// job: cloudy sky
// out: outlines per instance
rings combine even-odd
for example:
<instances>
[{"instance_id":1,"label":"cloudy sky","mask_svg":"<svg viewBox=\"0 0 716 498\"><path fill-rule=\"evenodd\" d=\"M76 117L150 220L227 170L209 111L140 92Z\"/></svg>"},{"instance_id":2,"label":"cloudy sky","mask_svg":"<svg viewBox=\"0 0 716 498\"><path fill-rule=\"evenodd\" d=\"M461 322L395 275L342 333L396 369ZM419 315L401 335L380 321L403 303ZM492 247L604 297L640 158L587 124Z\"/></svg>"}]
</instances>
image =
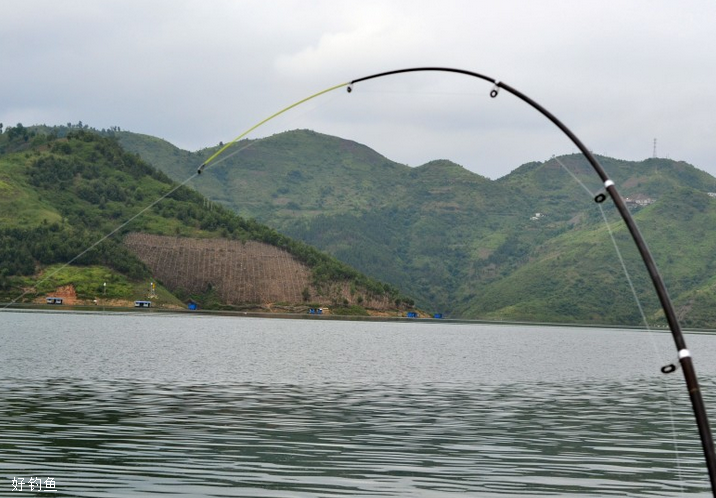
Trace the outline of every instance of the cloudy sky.
<instances>
[{"instance_id":1,"label":"cloudy sky","mask_svg":"<svg viewBox=\"0 0 716 498\"><path fill-rule=\"evenodd\" d=\"M712 0L449 0L361 1L327 0L1 0L0 5L0 122L9 125L84 123L97 128L114 127L160 137L190 151L228 141L280 109L328 87L382 71L415 66L449 66L473 71L501 80L535 99L559 118L596 153L629 160L650 158L657 138L657 156L686 161L716 176L716 1ZM396 161L415 166L442 157L490 178L498 178L524 163L576 151L573 145L548 121L504 91L491 100L489 83L458 75L429 73L388 77L357 85L351 94L339 89L298 107L252 132L253 139L296 128L306 128L359 141Z\"/></svg>"}]
</instances>

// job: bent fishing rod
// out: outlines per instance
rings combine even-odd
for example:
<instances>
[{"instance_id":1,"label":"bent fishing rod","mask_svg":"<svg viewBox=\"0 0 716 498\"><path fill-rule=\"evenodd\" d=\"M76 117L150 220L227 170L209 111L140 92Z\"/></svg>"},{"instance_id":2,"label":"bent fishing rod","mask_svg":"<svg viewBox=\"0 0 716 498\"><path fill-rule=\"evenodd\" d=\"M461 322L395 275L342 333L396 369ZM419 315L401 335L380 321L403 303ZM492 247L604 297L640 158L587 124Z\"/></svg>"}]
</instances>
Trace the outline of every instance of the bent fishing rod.
<instances>
[{"instance_id":1,"label":"bent fishing rod","mask_svg":"<svg viewBox=\"0 0 716 498\"><path fill-rule=\"evenodd\" d=\"M678 354L678 362L681 366L695 416L705 458L713 495L716 498L716 453L709 423L692 358L687 346L672 303L658 269L646 243L617 188L597 159L573 132L550 112L534 100L502 81L472 71L443 67L416 67L383 72L355 79L347 83L339 84L312 95L285 108L255 125L221 148L204 162L198 169L196 173L201 174L203 170L228 148L252 131L277 116L309 100L339 88L346 87L349 94L357 83L400 74L422 72L440 72L455 73L476 78L494 84L489 96L496 98L499 94L500 90L504 90L526 103L549 120L567 136L582 153L602 181L605 190L594 196L594 202L603 203L608 193L629 231L649 274L668 323ZM677 369L676 362L660 368L665 375Z\"/></svg>"}]
</instances>

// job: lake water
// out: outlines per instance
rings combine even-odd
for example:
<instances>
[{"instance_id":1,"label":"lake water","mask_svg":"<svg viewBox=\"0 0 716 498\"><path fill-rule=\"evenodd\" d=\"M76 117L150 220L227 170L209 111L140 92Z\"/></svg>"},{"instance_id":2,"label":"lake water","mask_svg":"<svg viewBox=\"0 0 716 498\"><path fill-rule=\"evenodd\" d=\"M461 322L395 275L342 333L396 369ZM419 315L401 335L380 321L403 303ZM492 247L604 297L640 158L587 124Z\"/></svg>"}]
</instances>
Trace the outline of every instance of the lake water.
<instances>
[{"instance_id":1,"label":"lake water","mask_svg":"<svg viewBox=\"0 0 716 498\"><path fill-rule=\"evenodd\" d=\"M693 416L680 370L666 377L658 369L677 356L669 334L630 330L415 322L362 322L129 313L96 314L4 311L0 313L0 496L24 496L12 490L24 478L23 491L29 496L29 478L54 479L54 496L110 497L154 495L208 497L314 497L371 496L393 497L502 496L711 496ZM711 418L716 416L716 336L689 334L686 339L694 357Z\"/></svg>"}]
</instances>

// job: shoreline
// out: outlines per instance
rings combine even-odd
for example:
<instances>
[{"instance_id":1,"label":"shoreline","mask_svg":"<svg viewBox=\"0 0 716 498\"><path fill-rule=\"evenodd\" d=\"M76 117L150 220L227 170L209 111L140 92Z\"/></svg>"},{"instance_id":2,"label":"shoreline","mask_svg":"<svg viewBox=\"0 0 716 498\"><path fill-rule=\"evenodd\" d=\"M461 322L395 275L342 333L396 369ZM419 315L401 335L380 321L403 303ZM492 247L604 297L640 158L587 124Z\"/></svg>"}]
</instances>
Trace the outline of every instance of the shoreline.
<instances>
[{"instance_id":1,"label":"shoreline","mask_svg":"<svg viewBox=\"0 0 716 498\"><path fill-rule=\"evenodd\" d=\"M658 326L648 329L641 326L605 324L563 323L557 322L537 322L452 318L413 317L374 315L365 316L361 315L335 315L329 314L321 315L294 313L218 310L191 310L179 308L153 308L143 309L131 307L110 307L79 305L69 306L65 305L59 306L31 304L16 304L0 303L0 312L8 312L31 313L35 312L48 313L105 314L133 314L178 315L219 316L238 318L292 319L307 320L352 321L381 322L402 322L420 324L434 323L457 324L556 327L593 328L610 329L639 330L662 333L670 333L668 326ZM695 334L716 334L716 329L684 329L685 332Z\"/></svg>"}]
</instances>

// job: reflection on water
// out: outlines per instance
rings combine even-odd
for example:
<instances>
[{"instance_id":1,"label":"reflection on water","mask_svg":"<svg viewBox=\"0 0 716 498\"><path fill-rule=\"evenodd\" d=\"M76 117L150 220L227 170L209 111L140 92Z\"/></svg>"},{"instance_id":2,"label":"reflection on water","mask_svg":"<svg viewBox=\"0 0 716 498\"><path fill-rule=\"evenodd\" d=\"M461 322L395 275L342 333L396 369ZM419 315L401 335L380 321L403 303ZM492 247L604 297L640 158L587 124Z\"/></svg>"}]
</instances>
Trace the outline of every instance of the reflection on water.
<instances>
[{"instance_id":1,"label":"reflection on water","mask_svg":"<svg viewBox=\"0 0 716 498\"><path fill-rule=\"evenodd\" d=\"M175 381L97 376L101 369L76 366L76 376L56 378L33 374L11 375L6 366L1 372L3 390L0 402L1 496L11 496L11 477L36 475L55 478L58 496L228 496L287 497L324 496L443 496L459 494L474 496L708 496L708 483L692 415L679 378L581 379L481 382L477 368L471 382L464 375L456 381L380 382L376 379L300 382L241 380L217 380L192 380L177 372ZM353 341L349 334L328 347L337 350ZM267 360L265 352L255 343L252 354ZM226 369L208 362L205 370ZM234 356L250 357L246 350ZM294 351L295 359L306 354Z\"/></svg>"}]
</instances>

